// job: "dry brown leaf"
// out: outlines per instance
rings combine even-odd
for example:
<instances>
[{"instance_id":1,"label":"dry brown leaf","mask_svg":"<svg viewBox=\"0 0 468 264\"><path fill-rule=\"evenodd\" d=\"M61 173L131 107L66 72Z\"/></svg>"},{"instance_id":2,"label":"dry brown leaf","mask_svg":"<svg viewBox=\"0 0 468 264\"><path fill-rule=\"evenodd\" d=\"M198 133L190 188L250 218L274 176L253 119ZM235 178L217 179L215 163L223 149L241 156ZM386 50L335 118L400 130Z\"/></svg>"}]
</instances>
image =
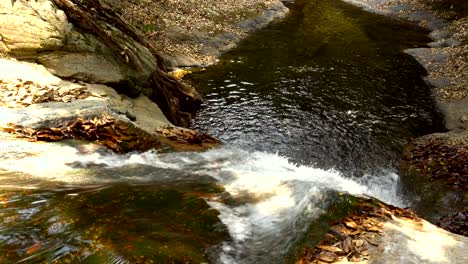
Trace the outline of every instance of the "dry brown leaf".
<instances>
[{"instance_id":1,"label":"dry brown leaf","mask_svg":"<svg viewBox=\"0 0 468 264\"><path fill-rule=\"evenodd\" d=\"M344 253L344 251L340 248L335 246L331 246L321 245L323 246L318 246L316 247L322 250L334 253Z\"/></svg>"},{"instance_id":2,"label":"dry brown leaf","mask_svg":"<svg viewBox=\"0 0 468 264\"><path fill-rule=\"evenodd\" d=\"M344 221L344 224L348 227L353 229L357 229L359 228L355 221L351 220L352 219L348 219Z\"/></svg>"},{"instance_id":3,"label":"dry brown leaf","mask_svg":"<svg viewBox=\"0 0 468 264\"><path fill-rule=\"evenodd\" d=\"M349 260L349 261L354 262L360 262L364 259L360 256L352 256Z\"/></svg>"},{"instance_id":4,"label":"dry brown leaf","mask_svg":"<svg viewBox=\"0 0 468 264\"><path fill-rule=\"evenodd\" d=\"M331 252L329 252L323 251L325 252L320 252L318 256L318 259L325 262L330 263L334 262L337 258L338 256L335 254Z\"/></svg>"},{"instance_id":5,"label":"dry brown leaf","mask_svg":"<svg viewBox=\"0 0 468 264\"><path fill-rule=\"evenodd\" d=\"M360 247L364 245L364 240L360 239L356 239L358 240L352 240L352 244L356 247Z\"/></svg>"}]
</instances>

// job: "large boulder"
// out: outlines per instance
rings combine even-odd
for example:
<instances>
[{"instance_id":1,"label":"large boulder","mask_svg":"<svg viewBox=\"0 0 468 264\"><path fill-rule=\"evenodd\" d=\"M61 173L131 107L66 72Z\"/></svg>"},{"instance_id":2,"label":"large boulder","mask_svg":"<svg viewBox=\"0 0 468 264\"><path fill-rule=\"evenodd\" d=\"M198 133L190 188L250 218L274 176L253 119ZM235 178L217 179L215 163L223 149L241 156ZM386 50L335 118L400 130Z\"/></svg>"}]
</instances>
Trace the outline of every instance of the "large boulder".
<instances>
[{"instance_id":1,"label":"large boulder","mask_svg":"<svg viewBox=\"0 0 468 264\"><path fill-rule=\"evenodd\" d=\"M165 73L163 66L158 62L162 60L155 49L136 28L122 19L108 2L98 1L56 0L42 0L34 1L19 0L15 1L2 1L0 5L2 12L0 16L0 54L26 60L39 62L46 67L48 71L63 79L86 82L93 84L105 84L128 96L135 98L143 94L159 105L164 113L172 123L182 126L188 126L191 116L191 112L195 111L201 102L201 97L197 91L191 87L184 85Z\"/></svg>"},{"instance_id":2,"label":"large boulder","mask_svg":"<svg viewBox=\"0 0 468 264\"><path fill-rule=\"evenodd\" d=\"M127 77L119 64L110 56L92 53L80 52L72 53L74 52L53 52L51 53L41 54L37 59L39 63L48 68L50 72L61 78L72 79L95 83L108 84L123 82Z\"/></svg>"},{"instance_id":3,"label":"large boulder","mask_svg":"<svg viewBox=\"0 0 468 264\"><path fill-rule=\"evenodd\" d=\"M2 35L2 46L6 47L3 52L18 58L37 60L53 73L60 77L71 78L92 83L119 83L125 80L130 80L141 86L157 68L156 58L151 52L121 30L109 23L100 23L101 27L120 41L121 45L125 47L134 54L134 59L138 61L133 66L120 62L116 62L116 58L111 49L97 36L87 33L82 33L81 29L69 22L64 11L58 9L54 1L47 0L31 1L21 0L17 1L2 1L1 6L6 12L0 13L0 35Z\"/></svg>"},{"instance_id":4,"label":"large boulder","mask_svg":"<svg viewBox=\"0 0 468 264\"><path fill-rule=\"evenodd\" d=\"M24 56L36 54L42 51L60 49L64 44L68 33L72 26L68 22L64 12L57 9L51 1L45 0L29 1L20 0L16 1L0 1L1 14L0 12L0 27L1 43L0 48L4 53L8 53L17 56Z\"/></svg>"}]
</instances>

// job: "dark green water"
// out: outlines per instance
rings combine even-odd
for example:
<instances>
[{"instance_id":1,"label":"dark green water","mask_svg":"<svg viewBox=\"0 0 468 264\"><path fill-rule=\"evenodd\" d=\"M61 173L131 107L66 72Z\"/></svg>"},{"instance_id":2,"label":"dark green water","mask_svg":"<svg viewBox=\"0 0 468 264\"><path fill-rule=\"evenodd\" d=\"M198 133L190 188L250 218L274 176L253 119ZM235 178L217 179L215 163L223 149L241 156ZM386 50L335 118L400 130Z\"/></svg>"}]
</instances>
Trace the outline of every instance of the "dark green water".
<instances>
[{"instance_id":1,"label":"dark green water","mask_svg":"<svg viewBox=\"0 0 468 264\"><path fill-rule=\"evenodd\" d=\"M206 103L194 121L194 127L205 131L238 150L222 149L204 153L147 153L124 156L101 155L92 163L88 157L70 163L97 168L95 174L73 185L57 183L0 173L0 256L0 263L192 263L282 263L311 224L326 208L340 192L372 195L398 202L397 181L393 177L388 185L385 176L395 172L402 146L414 137L442 129L427 87L421 78L425 71L402 49L421 46L428 41L426 33L409 25L371 14L337 0L321 1L301 0L291 7L291 14L285 19L243 41L239 47L223 56L220 63L188 78L205 93ZM214 185L214 180L232 191L230 196ZM356 178L370 173L369 184ZM216 201L219 212L210 207L206 201ZM312 225L325 228L328 224L324 221ZM223 247L207 251L224 240ZM316 168L337 169L341 174ZM305 165L299 166L288 163L286 159ZM231 239L226 236L226 227L231 232Z\"/></svg>"},{"instance_id":2,"label":"dark green water","mask_svg":"<svg viewBox=\"0 0 468 264\"><path fill-rule=\"evenodd\" d=\"M411 56L404 54L403 49L421 46L429 40L425 32L407 24L393 21L385 17L368 13L356 7L336 0L326 1L300 1L291 7L291 14L288 18L249 38L234 50L224 55L219 63L200 73L195 74L189 77L205 94L206 103L194 121L194 128L203 130L229 144L244 148L279 153L301 163L318 165L323 168L335 168L349 175L359 175L384 169L395 170L403 144L415 137L443 129L434 110L429 89L421 78L426 72Z\"/></svg>"}]
</instances>

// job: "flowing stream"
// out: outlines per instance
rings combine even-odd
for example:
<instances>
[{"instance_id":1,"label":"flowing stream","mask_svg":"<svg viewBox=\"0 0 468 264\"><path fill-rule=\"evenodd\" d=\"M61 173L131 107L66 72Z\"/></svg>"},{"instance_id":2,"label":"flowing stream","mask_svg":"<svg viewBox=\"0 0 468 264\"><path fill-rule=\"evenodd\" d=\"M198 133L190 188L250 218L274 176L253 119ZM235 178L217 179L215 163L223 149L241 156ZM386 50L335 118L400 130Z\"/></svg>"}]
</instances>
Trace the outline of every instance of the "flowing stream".
<instances>
[{"instance_id":1,"label":"flowing stream","mask_svg":"<svg viewBox=\"0 0 468 264\"><path fill-rule=\"evenodd\" d=\"M193 126L223 140L223 147L200 153L160 153L152 151L121 156L103 151L84 151L73 143L44 144L41 156L21 156L22 151L27 151L28 144L19 142L13 145L0 142L0 253L0 263L67 263L71 262L106 263L168 263L167 256L178 258L174 263L199 263L208 260L215 263L284 263L289 253L302 238L311 225L321 225L317 221L343 193L371 196L398 206L407 206L403 188L399 184L398 161L403 145L415 137L443 129L428 90L421 77L425 72L412 58L404 53L403 49L421 46L428 41L426 33L407 24L365 12L351 5L337 0L323 1L300 0L290 7L292 12L288 17L253 35L222 57L219 63L187 77L205 93L206 101L194 121ZM210 246L210 250L203 256L190 253Z\"/></svg>"}]
</instances>

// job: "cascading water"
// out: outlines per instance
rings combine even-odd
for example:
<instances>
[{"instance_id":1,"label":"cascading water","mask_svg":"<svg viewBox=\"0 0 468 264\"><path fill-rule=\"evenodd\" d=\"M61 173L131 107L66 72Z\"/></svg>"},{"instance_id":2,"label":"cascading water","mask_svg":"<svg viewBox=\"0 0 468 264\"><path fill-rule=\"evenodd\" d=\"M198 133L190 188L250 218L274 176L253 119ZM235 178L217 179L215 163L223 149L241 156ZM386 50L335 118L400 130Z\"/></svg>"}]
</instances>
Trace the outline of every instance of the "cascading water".
<instances>
[{"instance_id":1,"label":"cascading water","mask_svg":"<svg viewBox=\"0 0 468 264\"><path fill-rule=\"evenodd\" d=\"M402 146L413 137L440 129L428 90L421 78L422 71L414 61L402 53L402 49L422 44L426 39L424 34L406 25L364 12L340 1L296 1L288 18L249 38L236 49L224 55L220 63L190 77L192 82L206 92L207 103L194 121L194 127L223 140L225 146L201 153L159 153L153 151L120 155L88 150L68 144L35 144L34 155L20 154L30 152L28 143L0 142L0 168L11 172L0 172L0 186L10 197L0 215L3 222L0 226L0 251L15 252L11 259L22 260L36 257L53 261L76 252L83 258L104 248L115 263L125 263L125 255L140 254L152 258L165 249L159 243L164 238L174 252L188 250L176 243L189 232L161 232L162 226L172 226L166 218L152 214L158 201L172 202L179 194L158 190L160 186L186 190L191 195L208 189L197 184L220 185L225 192L203 196L211 207L217 210L230 235L217 249L212 249L212 261L223 263L282 263L285 257L315 219L327 211L327 204L339 193L371 196L398 206L407 206L401 194L396 166ZM121 245L122 252L116 251L117 238L97 242L98 238L117 231L100 230L112 225L106 222L93 225L101 214L128 223L142 235L137 239L129 235L129 245ZM192 200L186 203L182 202L168 209L192 205ZM84 238L85 234L96 239L97 246ZM90 212L97 212L97 218L87 218ZM146 198L148 193L156 193L160 196ZM87 203L96 205L96 209L87 208ZM138 247L139 240L149 250ZM182 218L179 212L174 212L174 218ZM198 240L187 244L192 246L202 242ZM85 232L76 230L91 225ZM42 248L37 255L32 254L37 248ZM190 229L199 231L201 225ZM150 228L142 231L137 226ZM112 210L106 204L115 204Z\"/></svg>"},{"instance_id":2,"label":"cascading water","mask_svg":"<svg viewBox=\"0 0 468 264\"><path fill-rule=\"evenodd\" d=\"M233 205L224 203L215 199L209 200L209 204L220 212L220 218L227 227L232 240L224 243L218 260L222 263L272 263L272 259L281 260L305 231L312 220L324 212L329 198L328 191L346 192L355 195L366 195L373 196L383 201L401 206L405 205L396 194L397 186L396 174L387 174L367 176L374 181L361 182L346 177L334 170L325 170L308 166L294 164L279 155L262 152L249 152L234 148L224 147L201 153L169 153L163 154L152 151L144 153L136 153L123 156L115 154L103 153L80 154L80 150L67 146L58 145L46 151L51 155L62 155L55 162L54 167L44 168L42 172L34 174L48 180L65 180L76 185L80 184L95 185L127 182L131 184L144 184L151 185L171 182L199 181L207 175L219 184L235 199L242 202ZM26 166L35 158L27 157L23 159L0 161L0 167L6 169L34 173ZM20 185L26 188L24 180L17 179L17 184L10 177L0 178L3 189ZM76 168L89 171L99 166L98 174L77 172ZM385 187L379 179L392 179ZM29 182L29 188L35 189L34 182ZM43 164L48 161L34 160ZM31 217L40 210L31 212Z\"/></svg>"}]
</instances>

